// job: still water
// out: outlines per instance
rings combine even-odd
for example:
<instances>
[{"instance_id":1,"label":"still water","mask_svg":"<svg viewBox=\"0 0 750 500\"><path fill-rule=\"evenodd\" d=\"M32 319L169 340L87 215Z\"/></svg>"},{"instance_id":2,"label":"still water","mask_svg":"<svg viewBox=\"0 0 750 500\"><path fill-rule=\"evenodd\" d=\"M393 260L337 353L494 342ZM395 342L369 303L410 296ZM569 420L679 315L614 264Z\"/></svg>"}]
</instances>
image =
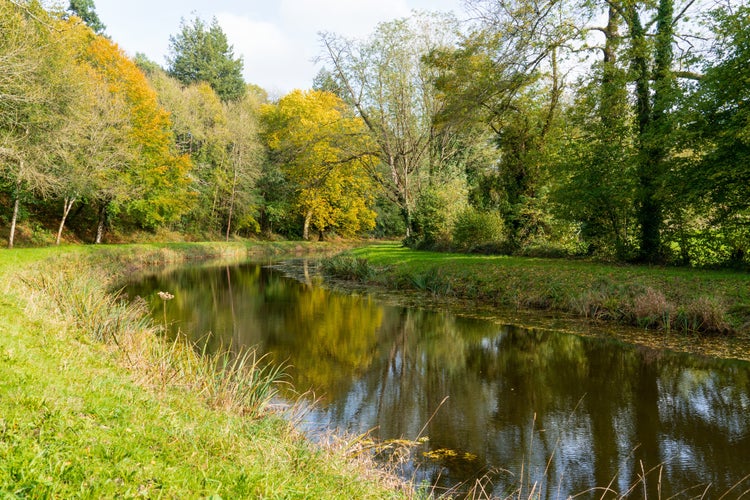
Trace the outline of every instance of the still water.
<instances>
[{"instance_id":1,"label":"still water","mask_svg":"<svg viewBox=\"0 0 750 500\"><path fill-rule=\"evenodd\" d=\"M277 361L285 361L297 392L313 391L317 401L301 425L314 438L331 430L349 434L367 433L377 441L400 439L414 441L400 470L406 478L435 487L436 493L452 487L463 493L481 477L485 491L501 497L520 489L541 491L540 498L562 498L583 492L580 498L614 498L598 488L607 488L622 495L643 498L643 476L649 498L718 498L735 486L725 498L738 498L750 485L745 476L750 473L750 362L694 356L632 345L615 340L530 329L437 311L386 305L366 296L334 293L287 277L274 269L250 262L238 266L191 268L151 275L126 287L127 293L147 298L161 320L162 302L155 293L163 289L176 297L166 304L169 326L209 345L256 346ZM394 462L399 456L387 450L380 457Z\"/></svg>"}]
</instances>

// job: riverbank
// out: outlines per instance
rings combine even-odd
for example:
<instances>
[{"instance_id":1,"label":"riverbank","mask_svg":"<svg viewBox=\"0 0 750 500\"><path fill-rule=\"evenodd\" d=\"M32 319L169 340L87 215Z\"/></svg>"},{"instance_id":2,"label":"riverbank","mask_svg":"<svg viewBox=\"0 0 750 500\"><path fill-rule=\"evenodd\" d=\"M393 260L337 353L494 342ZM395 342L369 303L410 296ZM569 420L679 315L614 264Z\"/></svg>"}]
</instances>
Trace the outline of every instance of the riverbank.
<instances>
[{"instance_id":1,"label":"riverbank","mask_svg":"<svg viewBox=\"0 0 750 500\"><path fill-rule=\"evenodd\" d=\"M372 245L351 250L323 261L323 270L330 277L354 281L395 290L418 291L443 301L469 301L482 307L509 307L520 309L556 311L599 322L612 322L660 331L675 331L716 335L750 337L750 277L748 273L728 270L714 271L691 269L602 264L588 261L440 253L410 250L397 243Z\"/></svg>"},{"instance_id":2,"label":"riverbank","mask_svg":"<svg viewBox=\"0 0 750 500\"><path fill-rule=\"evenodd\" d=\"M26 249L0 252L0 492L11 497L58 498L168 497L173 498L396 498L410 495L396 481L367 464L351 460L344 451L317 447L300 436L282 416L266 410L278 373L260 373L266 384L248 397L247 379L230 360L223 372L188 349L161 342L143 304L121 302L108 292L108 286L138 267L210 258L239 259L252 255L311 254L322 247L295 243L237 244L192 244ZM256 358L249 352L242 363L251 367Z\"/></svg>"}]
</instances>

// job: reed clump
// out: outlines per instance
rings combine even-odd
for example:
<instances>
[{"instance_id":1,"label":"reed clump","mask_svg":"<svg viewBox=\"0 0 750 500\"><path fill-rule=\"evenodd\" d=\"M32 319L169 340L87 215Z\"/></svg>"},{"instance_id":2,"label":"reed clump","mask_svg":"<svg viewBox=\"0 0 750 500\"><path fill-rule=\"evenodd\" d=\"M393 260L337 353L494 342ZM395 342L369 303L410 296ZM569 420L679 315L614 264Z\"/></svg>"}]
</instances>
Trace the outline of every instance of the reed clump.
<instances>
[{"instance_id":1,"label":"reed clump","mask_svg":"<svg viewBox=\"0 0 750 500\"><path fill-rule=\"evenodd\" d=\"M285 378L284 365L271 363L266 356L259 355L256 348L240 348L236 353L229 347L210 353L180 336L170 341L161 335L167 326L155 324L145 301L139 297L130 299L119 290L109 291L100 273L80 262L51 272L29 274L22 279L31 289L46 296L62 319L91 340L116 345L144 384L156 387L182 387L203 397L210 405L235 411L255 417L260 416L277 392L276 386ZM165 297L173 298L168 292L161 292Z\"/></svg>"}]
</instances>

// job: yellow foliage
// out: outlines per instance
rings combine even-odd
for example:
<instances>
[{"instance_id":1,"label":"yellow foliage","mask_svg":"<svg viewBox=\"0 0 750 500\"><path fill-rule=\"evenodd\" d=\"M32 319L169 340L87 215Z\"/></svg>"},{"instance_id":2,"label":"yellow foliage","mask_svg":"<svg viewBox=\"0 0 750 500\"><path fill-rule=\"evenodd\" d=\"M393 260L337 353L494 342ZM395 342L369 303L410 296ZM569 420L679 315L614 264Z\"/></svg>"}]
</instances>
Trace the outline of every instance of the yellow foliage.
<instances>
[{"instance_id":1,"label":"yellow foliage","mask_svg":"<svg viewBox=\"0 0 750 500\"><path fill-rule=\"evenodd\" d=\"M265 140L270 149L277 154L281 168L287 179L294 185L295 199L294 204L307 223L322 231L333 228L343 235L349 236L374 227L375 213L371 210L373 185L368 173L368 168L376 159L368 152L373 150L364 122L350 112L343 101L329 92L295 90L283 98L276 105L265 105L260 109L266 128Z\"/></svg>"}]
</instances>

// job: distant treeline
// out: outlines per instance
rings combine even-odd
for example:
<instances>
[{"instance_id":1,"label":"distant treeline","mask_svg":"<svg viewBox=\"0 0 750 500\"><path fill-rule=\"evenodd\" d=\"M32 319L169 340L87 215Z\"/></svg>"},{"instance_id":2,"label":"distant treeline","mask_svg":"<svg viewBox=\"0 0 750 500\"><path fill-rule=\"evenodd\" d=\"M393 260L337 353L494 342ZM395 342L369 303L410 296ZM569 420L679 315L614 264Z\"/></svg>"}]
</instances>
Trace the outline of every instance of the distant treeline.
<instances>
[{"instance_id":1,"label":"distant treeline","mask_svg":"<svg viewBox=\"0 0 750 500\"><path fill-rule=\"evenodd\" d=\"M271 102L263 89L243 81L243 64L216 21L184 20L171 39L166 69L141 55L130 58L108 37L91 0L74 0L66 11L50 11L36 1L0 0L0 222L12 247L18 226L27 245L55 241L111 241L146 232L170 231L192 238L224 238L262 234L304 239L360 235L402 237L413 247L526 255L586 255L608 259L689 265L747 265L750 233L750 7L730 1L709 7L693 1L468 0L472 22L459 22L451 15L422 13L380 24L368 39L352 40L330 33L321 34L323 67L308 91L297 90Z\"/></svg>"}]
</instances>

